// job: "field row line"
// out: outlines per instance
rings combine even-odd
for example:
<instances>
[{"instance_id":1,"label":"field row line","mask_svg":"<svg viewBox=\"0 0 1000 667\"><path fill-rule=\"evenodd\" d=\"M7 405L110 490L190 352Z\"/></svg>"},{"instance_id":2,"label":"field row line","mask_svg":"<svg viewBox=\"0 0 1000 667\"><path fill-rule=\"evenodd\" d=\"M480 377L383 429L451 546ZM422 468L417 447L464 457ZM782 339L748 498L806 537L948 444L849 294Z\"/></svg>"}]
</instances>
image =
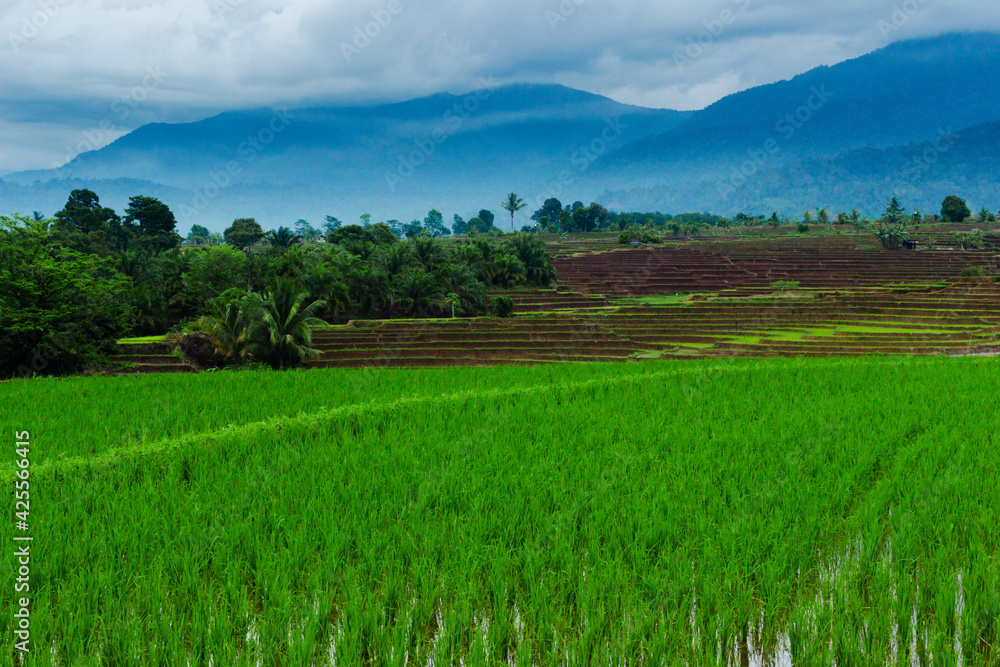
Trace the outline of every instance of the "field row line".
<instances>
[{"instance_id":1,"label":"field row line","mask_svg":"<svg viewBox=\"0 0 1000 667\"><path fill-rule=\"evenodd\" d=\"M456 403L476 400L513 398L546 393L554 388L575 390L711 373L745 373L759 369L759 365L736 365L726 364L687 369L680 369L642 374L598 378L570 383L548 383L513 389L474 390L435 395L404 397L383 404L376 400L329 409L324 406L313 412L301 412L293 416L279 416L245 424L233 424L211 431L186 435L134 446L111 449L97 456L80 456L43 462L31 469L31 476L72 473L79 470L106 467L125 461L146 458L187 447L197 448L213 444L220 439L243 438L278 431L310 421L317 426L353 416L390 413L398 409L429 404ZM903 358L896 360L850 358L827 362L823 368L876 364L883 367L907 364L931 365L941 359L927 358L923 359ZM805 367L805 359L787 359L782 364L768 363L767 369L786 369L790 367ZM0 480L6 483L16 480L18 467L7 465L0 469Z\"/></svg>"}]
</instances>

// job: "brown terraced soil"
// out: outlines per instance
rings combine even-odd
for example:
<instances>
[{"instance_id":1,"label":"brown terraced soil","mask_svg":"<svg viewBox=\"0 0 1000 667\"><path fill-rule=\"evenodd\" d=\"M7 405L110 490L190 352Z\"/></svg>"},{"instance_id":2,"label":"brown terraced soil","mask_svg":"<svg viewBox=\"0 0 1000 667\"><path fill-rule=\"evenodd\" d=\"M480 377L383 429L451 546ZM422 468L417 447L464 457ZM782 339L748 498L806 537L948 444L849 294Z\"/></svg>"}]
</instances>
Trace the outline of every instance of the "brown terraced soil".
<instances>
[{"instance_id":1,"label":"brown terraced soil","mask_svg":"<svg viewBox=\"0 0 1000 667\"><path fill-rule=\"evenodd\" d=\"M1000 350L1000 284L993 282L1000 258L993 250L963 252L955 249L891 251L876 247L870 234L692 239L657 246L619 248L608 234L552 240L559 289L507 291L515 301L517 316L509 320L473 319L388 322L368 331L344 327L317 333L315 341L323 356L314 366L410 366L450 364L528 363L747 355L818 356L886 354L968 354ZM985 278L962 278L965 267L982 267ZM955 230L939 227L938 237Z\"/></svg>"},{"instance_id":2,"label":"brown terraced soil","mask_svg":"<svg viewBox=\"0 0 1000 667\"><path fill-rule=\"evenodd\" d=\"M576 361L623 361L656 358L686 359L709 356L819 356L889 354L979 354L1000 351L1000 256L994 250L966 251L950 248L889 251L876 246L871 233L809 236L786 233L780 236L712 237L636 247L618 247L613 234L577 235L569 238L547 237L558 275L557 289L522 289L503 292L514 299L516 316L508 319L474 318L387 321L363 328L346 325L315 332L313 345L323 353L310 367L399 367ZM176 360L135 354L138 370L186 370ZM954 232L950 227L922 234L925 246ZM985 277L962 277L966 267L979 267Z\"/></svg>"}]
</instances>

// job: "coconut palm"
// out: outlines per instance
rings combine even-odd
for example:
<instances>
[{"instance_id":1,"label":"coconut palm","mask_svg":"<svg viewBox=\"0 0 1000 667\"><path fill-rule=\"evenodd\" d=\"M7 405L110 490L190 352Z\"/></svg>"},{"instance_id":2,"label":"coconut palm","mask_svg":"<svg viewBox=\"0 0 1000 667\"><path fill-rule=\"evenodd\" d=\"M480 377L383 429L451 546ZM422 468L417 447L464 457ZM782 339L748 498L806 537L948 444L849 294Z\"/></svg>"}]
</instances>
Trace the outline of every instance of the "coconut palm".
<instances>
[{"instance_id":1,"label":"coconut palm","mask_svg":"<svg viewBox=\"0 0 1000 667\"><path fill-rule=\"evenodd\" d=\"M227 361L238 362L245 358L248 339L248 329L259 306L260 301L258 295L246 295L240 299L228 299L223 296L209 302L210 314L203 316L194 322L192 329L208 336L216 353Z\"/></svg>"},{"instance_id":2,"label":"coconut palm","mask_svg":"<svg viewBox=\"0 0 1000 667\"><path fill-rule=\"evenodd\" d=\"M524 208L528 205L520 198L516 194L512 192L501 203L501 207L509 212L511 217L511 231L514 232L514 216L517 211Z\"/></svg>"},{"instance_id":3,"label":"coconut palm","mask_svg":"<svg viewBox=\"0 0 1000 667\"><path fill-rule=\"evenodd\" d=\"M302 237L294 232L290 229L282 226L276 231L269 233L268 240L273 247L290 248L302 242Z\"/></svg>"},{"instance_id":4,"label":"coconut palm","mask_svg":"<svg viewBox=\"0 0 1000 667\"><path fill-rule=\"evenodd\" d=\"M288 278L278 278L274 286L259 303L259 318L248 330L246 351L257 359L267 362L279 370L300 364L307 359L319 356L320 352L312 348L312 329L327 324L316 315L326 304L322 301L309 301L309 294Z\"/></svg>"}]
</instances>

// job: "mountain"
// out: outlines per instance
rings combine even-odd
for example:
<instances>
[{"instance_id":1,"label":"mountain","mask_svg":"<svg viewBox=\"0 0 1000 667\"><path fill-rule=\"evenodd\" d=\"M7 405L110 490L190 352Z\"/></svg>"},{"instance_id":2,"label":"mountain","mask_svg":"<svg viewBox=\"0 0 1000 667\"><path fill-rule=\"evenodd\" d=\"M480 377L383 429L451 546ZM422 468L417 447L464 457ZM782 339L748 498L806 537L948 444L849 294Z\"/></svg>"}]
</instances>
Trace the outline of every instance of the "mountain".
<instances>
[{"instance_id":1,"label":"mountain","mask_svg":"<svg viewBox=\"0 0 1000 667\"><path fill-rule=\"evenodd\" d=\"M565 202L598 200L612 208L631 210L800 213L805 207L856 208L874 212L892 192L903 195L907 205L928 210L943 190L987 199L997 179L995 167L1000 150L992 125L1000 120L1000 91L993 74L1000 69L1000 34L972 33L900 42L858 58L731 95L696 113L646 109L560 86L524 85L496 87L488 82L465 96L441 94L400 103L357 107L233 111L194 123L146 125L99 150L84 154L59 169L8 174L0 178L0 212L59 209L73 187L90 187L119 211L133 193L161 197L178 215L182 229L195 222L219 231L236 217L253 216L270 228L304 218L318 224L327 213L348 221L367 211L376 219L413 219L434 208L468 217L483 207L496 211L503 195L514 190L528 202L527 215L550 195ZM946 136L959 138L916 178L904 168Z\"/></svg>"},{"instance_id":2,"label":"mountain","mask_svg":"<svg viewBox=\"0 0 1000 667\"><path fill-rule=\"evenodd\" d=\"M898 197L908 209L931 213L938 212L945 197L956 194L968 199L971 208L977 211L983 206L995 212L1000 205L1000 122L992 122L950 133L944 132L930 141L886 148L864 148L822 158L809 158L760 170L735 189L729 181L711 179L678 184L605 191L598 199L619 210L698 210L703 201L716 201L713 212L730 216L738 212L765 214L776 211L783 215L798 216L804 211L825 208L833 212L857 209L869 216L879 215L891 197Z\"/></svg>"},{"instance_id":3,"label":"mountain","mask_svg":"<svg viewBox=\"0 0 1000 667\"><path fill-rule=\"evenodd\" d=\"M995 85L995 73L1000 65L1000 35L991 33L959 34L897 43L864 56L829 67L819 67L790 80L762 86L731 95L702 110L685 123L658 136L635 141L617 151L604 172L614 172L616 166L641 171L654 178L681 169L685 174L717 172L747 158L749 152L767 151L769 163L790 161L867 147L882 148L931 139L941 130L955 130L1000 119L1000 87Z\"/></svg>"},{"instance_id":4,"label":"mountain","mask_svg":"<svg viewBox=\"0 0 1000 667\"><path fill-rule=\"evenodd\" d=\"M502 195L513 190L525 194L530 185L570 166L581 146L608 139L613 146L668 130L691 114L623 105L606 98L560 86L516 85L501 87L484 86L464 96L441 94L401 103L367 107L317 108L284 111L267 109L224 113L193 124L148 124L97 151L82 154L62 168L9 174L0 188L0 210L61 208L71 187L86 185L120 209L128 199L121 194L122 177L148 182L144 194L158 188L177 215L182 227L196 222L221 231L234 217L253 216L266 225L289 224L301 216L318 223L326 213L348 220L367 210L377 219L423 217L432 206L471 215L483 207L497 210Z\"/></svg>"}]
</instances>

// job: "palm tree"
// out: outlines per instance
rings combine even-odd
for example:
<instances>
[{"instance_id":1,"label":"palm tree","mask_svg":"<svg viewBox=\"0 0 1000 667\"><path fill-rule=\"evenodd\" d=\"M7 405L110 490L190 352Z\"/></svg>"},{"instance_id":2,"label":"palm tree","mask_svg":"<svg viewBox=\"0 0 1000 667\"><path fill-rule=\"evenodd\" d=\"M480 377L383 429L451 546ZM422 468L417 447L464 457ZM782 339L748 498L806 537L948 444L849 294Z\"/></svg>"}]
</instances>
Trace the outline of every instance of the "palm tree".
<instances>
[{"instance_id":1,"label":"palm tree","mask_svg":"<svg viewBox=\"0 0 1000 667\"><path fill-rule=\"evenodd\" d=\"M209 302L211 314L203 316L194 322L193 329L209 336L214 351L227 361L241 361L246 357L249 326L260 304L258 295L248 295L241 299L225 301L220 297Z\"/></svg>"},{"instance_id":2,"label":"palm tree","mask_svg":"<svg viewBox=\"0 0 1000 667\"><path fill-rule=\"evenodd\" d=\"M412 244L412 252L414 260L426 271L434 271L444 259L442 246L440 241L427 237L417 237L407 243Z\"/></svg>"},{"instance_id":3,"label":"palm tree","mask_svg":"<svg viewBox=\"0 0 1000 667\"><path fill-rule=\"evenodd\" d=\"M510 254L503 253L495 256L490 262L493 274L493 282L506 289L512 285L525 279L525 264L517 257Z\"/></svg>"},{"instance_id":4,"label":"palm tree","mask_svg":"<svg viewBox=\"0 0 1000 667\"><path fill-rule=\"evenodd\" d=\"M528 205L520 198L516 194L511 192L504 201L501 202L501 207L509 212L511 216L511 225L512 233L514 230L514 216L517 211L524 208Z\"/></svg>"},{"instance_id":5,"label":"palm tree","mask_svg":"<svg viewBox=\"0 0 1000 667\"><path fill-rule=\"evenodd\" d=\"M312 329L327 324L316 315L326 304L322 301L307 302L309 294L298 287L294 280L287 278L278 278L274 286L260 302L259 311L260 319L251 326L248 333L246 351L255 357L268 362L279 370L296 365L307 359L319 356L320 352L312 348Z\"/></svg>"},{"instance_id":6,"label":"palm tree","mask_svg":"<svg viewBox=\"0 0 1000 667\"><path fill-rule=\"evenodd\" d=\"M862 231L865 226L865 222L860 212L856 209L852 209L850 214L849 219L855 231Z\"/></svg>"},{"instance_id":7,"label":"palm tree","mask_svg":"<svg viewBox=\"0 0 1000 667\"><path fill-rule=\"evenodd\" d=\"M824 208L820 208L817 212L817 220L819 224L825 226L829 224L830 217L828 211Z\"/></svg>"},{"instance_id":8,"label":"palm tree","mask_svg":"<svg viewBox=\"0 0 1000 667\"><path fill-rule=\"evenodd\" d=\"M418 268L395 278L394 283L395 301L402 307L407 315L411 315L422 309L428 309L441 304L442 289L435 276Z\"/></svg>"},{"instance_id":9,"label":"palm tree","mask_svg":"<svg viewBox=\"0 0 1000 667\"><path fill-rule=\"evenodd\" d=\"M521 234L505 240L505 247L508 252L517 256L524 265L524 273L527 280L535 284L544 286L549 284L557 277L553 266L552 257L547 251L543 242L534 235Z\"/></svg>"},{"instance_id":10,"label":"palm tree","mask_svg":"<svg viewBox=\"0 0 1000 667\"><path fill-rule=\"evenodd\" d=\"M383 246L376 255L376 260L379 265L389 276L395 276L401 274L413 265L414 261L414 256L411 244L407 243L394 243L394 244Z\"/></svg>"},{"instance_id":11,"label":"palm tree","mask_svg":"<svg viewBox=\"0 0 1000 667\"><path fill-rule=\"evenodd\" d=\"M302 242L302 237L294 232L290 229L282 226L276 231L270 233L268 240L273 247L290 248Z\"/></svg>"}]
</instances>

